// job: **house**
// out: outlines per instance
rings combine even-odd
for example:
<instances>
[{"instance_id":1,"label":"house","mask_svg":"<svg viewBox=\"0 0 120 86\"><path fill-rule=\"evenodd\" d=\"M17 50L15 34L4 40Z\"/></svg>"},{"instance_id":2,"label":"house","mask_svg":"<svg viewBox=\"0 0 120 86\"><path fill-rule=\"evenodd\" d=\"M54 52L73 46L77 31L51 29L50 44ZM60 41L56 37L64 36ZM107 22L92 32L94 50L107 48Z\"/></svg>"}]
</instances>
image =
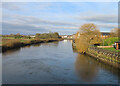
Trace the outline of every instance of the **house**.
<instances>
[{"instance_id":1,"label":"house","mask_svg":"<svg viewBox=\"0 0 120 86\"><path fill-rule=\"evenodd\" d=\"M65 35L61 35L62 38L67 38L69 36Z\"/></svg>"},{"instance_id":2,"label":"house","mask_svg":"<svg viewBox=\"0 0 120 86\"><path fill-rule=\"evenodd\" d=\"M101 32L101 37L104 39L109 37L110 35L110 33L108 32Z\"/></svg>"},{"instance_id":3,"label":"house","mask_svg":"<svg viewBox=\"0 0 120 86\"><path fill-rule=\"evenodd\" d=\"M120 48L120 41L116 42L115 41L115 46L116 50L119 50Z\"/></svg>"},{"instance_id":4,"label":"house","mask_svg":"<svg viewBox=\"0 0 120 86\"><path fill-rule=\"evenodd\" d=\"M31 38L35 38L35 35L30 35Z\"/></svg>"},{"instance_id":5,"label":"house","mask_svg":"<svg viewBox=\"0 0 120 86\"><path fill-rule=\"evenodd\" d=\"M61 35L61 38L71 39L75 39L75 34L71 35Z\"/></svg>"}]
</instances>

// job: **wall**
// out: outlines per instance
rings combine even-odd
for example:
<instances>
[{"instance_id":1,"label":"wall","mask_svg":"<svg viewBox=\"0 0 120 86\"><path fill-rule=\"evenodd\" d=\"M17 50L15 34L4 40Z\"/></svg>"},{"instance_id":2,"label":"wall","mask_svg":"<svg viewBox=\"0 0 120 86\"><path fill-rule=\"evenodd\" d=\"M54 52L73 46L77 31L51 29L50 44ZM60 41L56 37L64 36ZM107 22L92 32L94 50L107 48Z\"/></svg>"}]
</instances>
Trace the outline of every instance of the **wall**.
<instances>
[{"instance_id":1,"label":"wall","mask_svg":"<svg viewBox=\"0 0 120 86\"><path fill-rule=\"evenodd\" d=\"M88 49L88 52L86 52L87 54L99 60L100 60L100 61L115 67L120 69L120 53L111 51L105 50L95 47L92 47Z\"/></svg>"}]
</instances>

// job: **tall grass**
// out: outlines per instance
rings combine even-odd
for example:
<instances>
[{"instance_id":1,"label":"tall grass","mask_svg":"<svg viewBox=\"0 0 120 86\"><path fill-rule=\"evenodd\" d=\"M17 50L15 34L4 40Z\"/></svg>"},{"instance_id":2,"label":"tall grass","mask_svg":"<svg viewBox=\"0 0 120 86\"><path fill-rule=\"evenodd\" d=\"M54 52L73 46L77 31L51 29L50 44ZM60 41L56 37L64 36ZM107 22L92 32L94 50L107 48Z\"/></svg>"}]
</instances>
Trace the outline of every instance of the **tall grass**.
<instances>
[{"instance_id":1,"label":"tall grass","mask_svg":"<svg viewBox=\"0 0 120 86\"><path fill-rule=\"evenodd\" d=\"M49 39L26 39L28 40L24 39L25 40L21 39L3 39L2 42L2 50L3 52L10 49L19 48L23 46L29 45L42 43L47 42L58 41L63 39L55 38L51 38Z\"/></svg>"}]
</instances>

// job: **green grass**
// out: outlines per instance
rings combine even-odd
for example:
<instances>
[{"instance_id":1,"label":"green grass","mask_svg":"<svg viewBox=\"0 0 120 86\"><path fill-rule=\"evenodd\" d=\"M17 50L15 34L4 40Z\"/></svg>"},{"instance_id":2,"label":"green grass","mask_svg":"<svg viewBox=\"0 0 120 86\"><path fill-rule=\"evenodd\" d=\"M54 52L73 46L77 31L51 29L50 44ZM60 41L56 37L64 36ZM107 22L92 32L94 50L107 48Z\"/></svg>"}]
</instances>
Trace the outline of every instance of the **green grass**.
<instances>
[{"instance_id":1,"label":"green grass","mask_svg":"<svg viewBox=\"0 0 120 86\"><path fill-rule=\"evenodd\" d=\"M2 39L15 39L15 37L2 37Z\"/></svg>"},{"instance_id":2,"label":"green grass","mask_svg":"<svg viewBox=\"0 0 120 86\"><path fill-rule=\"evenodd\" d=\"M103 49L112 51L116 52L120 52L120 50L116 50L116 49L112 47L113 48L103 48Z\"/></svg>"},{"instance_id":3,"label":"green grass","mask_svg":"<svg viewBox=\"0 0 120 86\"><path fill-rule=\"evenodd\" d=\"M110 46L115 43L115 42L120 40L120 38L116 37L111 37L103 40L104 44L104 46ZM103 45L103 44L102 43L102 45Z\"/></svg>"}]
</instances>

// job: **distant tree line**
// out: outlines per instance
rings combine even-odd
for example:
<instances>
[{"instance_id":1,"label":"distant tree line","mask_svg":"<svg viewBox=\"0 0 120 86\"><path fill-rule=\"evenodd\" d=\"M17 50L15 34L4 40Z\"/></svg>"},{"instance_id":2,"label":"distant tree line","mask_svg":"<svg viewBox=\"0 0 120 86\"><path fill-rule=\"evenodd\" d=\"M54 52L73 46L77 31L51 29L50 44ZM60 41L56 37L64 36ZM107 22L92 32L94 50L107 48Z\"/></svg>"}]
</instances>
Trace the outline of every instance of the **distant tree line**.
<instances>
[{"instance_id":1,"label":"distant tree line","mask_svg":"<svg viewBox=\"0 0 120 86\"><path fill-rule=\"evenodd\" d=\"M16 39L20 39L25 38L26 39L30 39L32 38L28 35L22 35L19 33L15 34L5 35L2 35L2 37L10 37Z\"/></svg>"},{"instance_id":2,"label":"distant tree line","mask_svg":"<svg viewBox=\"0 0 120 86\"><path fill-rule=\"evenodd\" d=\"M39 34L41 33L36 33L35 37L38 38L44 39L49 38L60 38L59 34L57 33L59 32L53 32L55 33L50 32L52 33L47 33Z\"/></svg>"},{"instance_id":3,"label":"distant tree line","mask_svg":"<svg viewBox=\"0 0 120 86\"><path fill-rule=\"evenodd\" d=\"M41 33L36 33L35 38L45 39L48 38L60 38L59 34L57 33L59 32L53 32L55 33L49 32L51 33L45 33L39 34ZM5 35L2 35L2 37L10 37L16 39L23 39L21 38L26 39L30 39L35 37L31 37L30 35L22 35L19 33L15 34Z\"/></svg>"}]
</instances>

